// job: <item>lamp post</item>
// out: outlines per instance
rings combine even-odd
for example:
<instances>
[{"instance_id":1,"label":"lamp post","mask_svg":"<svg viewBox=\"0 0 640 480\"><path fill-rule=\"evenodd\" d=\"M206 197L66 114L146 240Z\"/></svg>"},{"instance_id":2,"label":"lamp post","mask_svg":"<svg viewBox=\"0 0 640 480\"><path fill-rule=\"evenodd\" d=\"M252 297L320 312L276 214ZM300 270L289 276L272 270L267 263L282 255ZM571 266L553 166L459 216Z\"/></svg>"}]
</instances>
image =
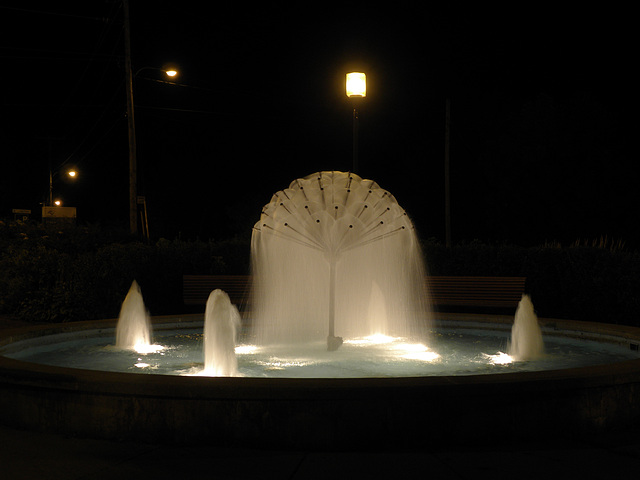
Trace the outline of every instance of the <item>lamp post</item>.
<instances>
[{"instance_id":1,"label":"lamp post","mask_svg":"<svg viewBox=\"0 0 640 480\"><path fill-rule=\"evenodd\" d=\"M53 175L51 169L49 169L49 206L53 206Z\"/></svg>"},{"instance_id":2,"label":"lamp post","mask_svg":"<svg viewBox=\"0 0 640 480\"><path fill-rule=\"evenodd\" d=\"M353 159L352 172L357 174L358 166L358 126L359 120L357 106L357 99L366 97L366 75L361 72L352 72L346 74L346 95L350 98L354 99L353 108Z\"/></svg>"}]
</instances>

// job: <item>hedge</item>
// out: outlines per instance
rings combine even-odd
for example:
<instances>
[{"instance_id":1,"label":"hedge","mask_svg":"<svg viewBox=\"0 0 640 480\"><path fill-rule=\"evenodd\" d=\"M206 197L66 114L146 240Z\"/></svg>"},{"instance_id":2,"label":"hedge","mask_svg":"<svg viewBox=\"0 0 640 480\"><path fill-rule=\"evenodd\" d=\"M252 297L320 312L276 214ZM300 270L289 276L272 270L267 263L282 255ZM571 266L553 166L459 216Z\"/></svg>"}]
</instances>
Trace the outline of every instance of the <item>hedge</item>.
<instances>
[{"instance_id":1,"label":"hedge","mask_svg":"<svg viewBox=\"0 0 640 480\"><path fill-rule=\"evenodd\" d=\"M249 272L250 238L235 238L218 241L187 241L162 239L151 244L120 234L94 227L66 227L62 229L0 221L0 313L35 322L58 322L117 317L121 303L134 278L141 286L146 305L152 315L185 313L181 292L182 275L191 273L210 274L244 274ZM561 248L555 245L527 248L510 245L490 245L474 242L448 248L431 239L422 245L429 272L434 275L486 275L527 277L526 291L531 297L539 316L635 325L640 325L640 256L637 252L583 245Z\"/></svg>"}]
</instances>

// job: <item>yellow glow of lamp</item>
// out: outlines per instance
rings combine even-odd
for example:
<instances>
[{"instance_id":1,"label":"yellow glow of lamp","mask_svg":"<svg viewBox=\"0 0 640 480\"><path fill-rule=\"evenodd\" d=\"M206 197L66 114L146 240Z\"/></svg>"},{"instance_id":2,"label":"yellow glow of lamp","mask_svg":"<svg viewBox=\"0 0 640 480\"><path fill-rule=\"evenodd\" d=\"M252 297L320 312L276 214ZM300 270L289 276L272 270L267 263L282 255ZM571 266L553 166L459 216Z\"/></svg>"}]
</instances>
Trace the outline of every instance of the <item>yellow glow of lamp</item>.
<instances>
[{"instance_id":1,"label":"yellow glow of lamp","mask_svg":"<svg viewBox=\"0 0 640 480\"><path fill-rule=\"evenodd\" d=\"M71 170L67 172L70 177L76 177L77 173L75 170Z\"/></svg>"},{"instance_id":2,"label":"yellow glow of lamp","mask_svg":"<svg viewBox=\"0 0 640 480\"><path fill-rule=\"evenodd\" d=\"M366 74L359 72L352 72L346 74L346 95L349 97L366 97Z\"/></svg>"},{"instance_id":3,"label":"yellow glow of lamp","mask_svg":"<svg viewBox=\"0 0 640 480\"><path fill-rule=\"evenodd\" d=\"M167 76L172 77L176 76L178 71L170 69L172 70L166 70L165 72Z\"/></svg>"}]
</instances>

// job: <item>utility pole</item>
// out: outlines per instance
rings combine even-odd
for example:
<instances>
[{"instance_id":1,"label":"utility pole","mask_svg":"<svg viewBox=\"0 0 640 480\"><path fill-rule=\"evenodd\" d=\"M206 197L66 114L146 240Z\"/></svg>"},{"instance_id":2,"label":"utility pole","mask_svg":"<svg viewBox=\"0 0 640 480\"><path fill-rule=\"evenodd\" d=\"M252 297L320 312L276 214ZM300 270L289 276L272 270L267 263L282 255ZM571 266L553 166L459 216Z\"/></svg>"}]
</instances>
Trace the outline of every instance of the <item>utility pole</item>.
<instances>
[{"instance_id":1,"label":"utility pole","mask_svg":"<svg viewBox=\"0 0 640 480\"><path fill-rule=\"evenodd\" d=\"M129 225L131 234L137 234L137 168L136 145L133 92L133 79L131 61L130 27L129 6L129 0L123 0L124 20L125 69L126 79L127 109L129 148Z\"/></svg>"},{"instance_id":2,"label":"utility pole","mask_svg":"<svg viewBox=\"0 0 640 480\"><path fill-rule=\"evenodd\" d=\"M451 248L451 218L450 195L450 99L447 97L445 107L445 183L445 229L446 247Z\"/></svg>"}]
</instances>

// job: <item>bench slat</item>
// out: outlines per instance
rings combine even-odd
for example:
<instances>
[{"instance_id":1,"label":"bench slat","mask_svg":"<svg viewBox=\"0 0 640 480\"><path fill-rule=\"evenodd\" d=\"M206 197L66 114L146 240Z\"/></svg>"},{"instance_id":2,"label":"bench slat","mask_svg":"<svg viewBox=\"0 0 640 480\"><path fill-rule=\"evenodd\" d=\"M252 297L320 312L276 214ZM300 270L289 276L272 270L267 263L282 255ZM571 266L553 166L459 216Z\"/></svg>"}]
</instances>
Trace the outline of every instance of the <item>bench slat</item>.
<instances>
[{"instance_id":1,"label":"bench slat","mask_svg":"<svg viewBox=\"0 0 640 480\"><path fill-rule=\"evenodd\" d=\"M232 302L236 304L243 302L249 295L251 284L251 275L183 275L183 300L186 305L205 305L211 291L218 289L222 289L228 294Z\"/></svg>"},{"instance_id":2,"label":"bench slat","mask_svg":"<svg viewBox=\"0 0 640 480\"><path fill-rule=\"evenodd\" d=\"M521 298L525 288L526 277L495 277L473 276L430 276L425 279L425 287L429 291L432 303L436 305L498 307L512 307L517 305ZM246 304L249 300L252 275L183 275L183 300L186 305L205 305L210 292L218 288L224 290L234 304Z\"/></svg>"}]
</instances>

